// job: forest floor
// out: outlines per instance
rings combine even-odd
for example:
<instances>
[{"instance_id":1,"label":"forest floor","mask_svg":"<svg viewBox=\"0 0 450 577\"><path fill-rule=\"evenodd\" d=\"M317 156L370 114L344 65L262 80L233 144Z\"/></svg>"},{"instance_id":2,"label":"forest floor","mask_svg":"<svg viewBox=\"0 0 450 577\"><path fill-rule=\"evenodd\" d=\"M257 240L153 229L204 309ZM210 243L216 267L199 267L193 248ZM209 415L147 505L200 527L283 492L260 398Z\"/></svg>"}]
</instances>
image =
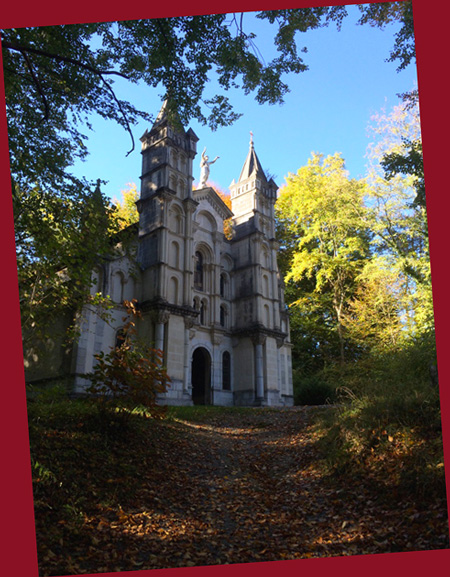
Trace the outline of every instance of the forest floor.
<instances>
[{"instance_id":1,"label":"forest floor","mask_svg":"<svg viewBox=\"0 0 450 577\"><path fill-rule=\"evenodd\" d=\"M196 407L173 411L164 421L133 415L134 421L125 428L114 430L114 422L105 436L92 414L48 415L45 426L30 413L30 431L35 497L36 526L40 575L74 574L269 561L292 559L439 549L449 548L445 494L428 499L402 489L385 478L383 484L373 475L355 477L344 473L334 474L326 467L319 450L321 431L316 425L316 415L331 408L258 409L223 409Z\"/></svg>"}]
</instances>

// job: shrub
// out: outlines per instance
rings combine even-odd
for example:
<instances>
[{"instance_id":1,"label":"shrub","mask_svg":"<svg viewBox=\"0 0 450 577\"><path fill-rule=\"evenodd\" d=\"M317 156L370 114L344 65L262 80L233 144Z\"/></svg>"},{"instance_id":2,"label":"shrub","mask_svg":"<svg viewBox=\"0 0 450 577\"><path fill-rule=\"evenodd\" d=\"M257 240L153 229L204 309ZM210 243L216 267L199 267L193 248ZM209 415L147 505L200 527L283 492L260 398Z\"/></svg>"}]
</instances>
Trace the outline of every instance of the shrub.
<instances>
[{"instance_id":1,"label":"shrub","mask_svg":"<svg viewBox=\"0 0 450 577\"><path fill-rule=\"evenodd\" d=\"M87 376L92 384L87 390L99 400L99 405L103 410L120 405L130 408L142 406L149 410L151 416L161 416L165 409L157 406L157 396L167 390L170 380L165 369L162 365L162 352L153 348L136 338L135 318L141 316L136 307L136 300L123 302L129 315L122 320L126 323L121 332L121 343L108 353L101 352L95 356L97 363L93 372ZM123 416L131 413L128 411L122 411Z\"/></svg>"},{"instance_id":2,"label":"shrub","mask_svg":"<svg viewBox=\"0 0 450 577\"><path fill-rule=\"evenodd\" d=\"M294 401L296 405L322 405L335 402L336 396L336 390L334 386L325 380L321 373L309 376L301 376L294 372Z\"/></svg>"}]
</instances>

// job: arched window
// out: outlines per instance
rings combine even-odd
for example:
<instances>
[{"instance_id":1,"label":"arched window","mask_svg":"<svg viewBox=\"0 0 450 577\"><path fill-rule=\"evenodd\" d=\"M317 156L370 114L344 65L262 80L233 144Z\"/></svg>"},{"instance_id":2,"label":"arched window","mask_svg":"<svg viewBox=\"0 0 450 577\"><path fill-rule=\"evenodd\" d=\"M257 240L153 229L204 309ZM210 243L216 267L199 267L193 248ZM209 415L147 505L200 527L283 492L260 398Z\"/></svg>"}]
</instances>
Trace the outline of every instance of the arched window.
<instances>
[{"instance_id":1,"label":"arched window","mask_svg":"<svg viewBox=\"0 0 450 577\"><path fill-rule=\"evenodd\" d=\"M194 288L198 290L203 290L204 286L204 271L203 256L201 252L197 251L195 254L194 280Z\"/></svg>"},{"instance_id":2,"label":"arched window","mask_svg":"<svg viewBox=\"0 0 450 577\"><path fill-rule=\"evenodd\" d=\"M178 243L174 241L171 244L171 250L169 256L169 261L172 267L177 268L179 268L180 262L180 248Z\"/></svg>"},{"instance_id":3,"label":"arched window","mask_svg":"<svg viewBox=\"0 0 450 577\"><path fill-rule=\"evenodd\" d=\"M112 300L116 303L123 303L123 290L124 280L123 275L119 270L113 273L111 280L111 294Z\"/></svg>"},{"instance_id":4,"label":"arched window","mask_svg":"<svg viewBox=\"0 0 450 577\"><path fill-rule=\"evenodd\" d=\"M226 295L226 280L225 275L222 274L220 277L220 295L223 299Z\"/></svg>"},{"instance_id":5,"label":"arched window","mask_svg":"<svg viewBox=\"0 0 450 577\"><path fill-rule=\"evenodd\" d=\"M225 351L222 356L222 386L223 390L231 390L231 357L229 352Z\"/></svg>"},{"instance_id":6,"label":"arched window","mask_svg":"<svg viewBox=\"0 0 450 577\"><path fill-rule=\"evenodd\" d=\"M263 279L263 296L267 298L270 298L269 281L267 275L264 275L262 281Z\"/></svg>"},{"instance_id":7,"label":"arched window","mask_svg":"<svg viewBox=\"0 0 450 577\"><path fill-rule=\"evenodd\" d=\"M227 312L226 307L222 305L220 308L220 324L222 327L226 327L227 323Z\"/></svg>"},{"instance_id":8,"label":"arched window","mask_svg":"<svg viewBox=\"0 0 450 577\"><path fill-rule=\"evenodd\" d=\"M174 304L178 304L178 280L176 277L172 277L169 282L168 299L169 302Z\"/></svg>"},{"instance_id":9,"label":"arched window","mask_svg":"<svg viewBox=\"0 0 450 577\"><path fill-rule=\"evenodd\" d=\"M203 325L205 324L206 318L206 306L204 302L202 302L200 306L200 324Z\"/></svg>"}]
</instances>

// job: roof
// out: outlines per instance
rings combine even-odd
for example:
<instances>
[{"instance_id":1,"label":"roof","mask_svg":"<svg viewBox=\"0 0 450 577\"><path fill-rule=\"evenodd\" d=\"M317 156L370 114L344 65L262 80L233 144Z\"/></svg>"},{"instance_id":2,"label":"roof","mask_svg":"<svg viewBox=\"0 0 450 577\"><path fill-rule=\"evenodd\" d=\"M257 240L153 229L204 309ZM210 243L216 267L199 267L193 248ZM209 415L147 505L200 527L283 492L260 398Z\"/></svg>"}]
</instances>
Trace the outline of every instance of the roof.
<instances>
[{"instance_id":1,"label":"roof","mask_svg":"<svg viewBox=\"0 0 450 577\"><path fill-rule=\"evenodd\" d=\"M224 220L232 217L233 213L230 209L212 187L206 187L202 189L193 190L193 196L194 200L198 202L203 199L207 200L211 206Z\"/></svg>"},{"instance_id":2,"label":"roof","mask_svg":"<svg viewBox=\"0 0 450 577\"><path fill-rule=\"evenodd\" d=\"M250 148L246 159L241 172L238 183L248 179L252 176L256 176L266 182L266 177L264 171L260 162L254 149L253 136L251 132Z\"/></svg>"}]
</instances>

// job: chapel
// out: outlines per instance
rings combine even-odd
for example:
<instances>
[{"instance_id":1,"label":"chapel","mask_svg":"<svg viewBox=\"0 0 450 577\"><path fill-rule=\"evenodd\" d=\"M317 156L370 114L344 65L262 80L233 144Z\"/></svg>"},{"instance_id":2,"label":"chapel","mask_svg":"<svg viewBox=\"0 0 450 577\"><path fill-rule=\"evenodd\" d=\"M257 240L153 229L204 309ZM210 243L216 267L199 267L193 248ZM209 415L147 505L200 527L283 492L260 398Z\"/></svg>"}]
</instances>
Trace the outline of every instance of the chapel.
<instances>
[{"instance_id":1,"label":"chapel","mask_svg":"<svg viewBox=\"0 0 450 577\"><path fill-rule=\"evenodd\" d=\"M94 273L92 292L107 295L116 303L112 322L107 323L91 310L84 311L80 338L74 350L75 391L82 394L88 383L83 376L92 371L95 361L94 355L115 346L123 324L124 309L121 303L125 300L137 299L142 315L138 325L139 336L163 352L164 364L171 379L170 387L160 400L162 404L185 405L200 404L254 406L292 406L293 394L289 317L284 300L283 283L277 264L278 243L275 239L274 205L277 197L277 186L271 178L267 179L258 157L251 137L249 150L238 179L230 184L231 210L207 182L210 161L203 151L200 188L193 190L193 175L198 139L192 129L185 130L179 122L172 121L165 101L152 128L142 135L142 167L140 197L137 203L139 222L135 227L134 258L124 252L102 263ZM224 235L224 221L230 223L230 234Z\"/></svg>"}]
</instances>

